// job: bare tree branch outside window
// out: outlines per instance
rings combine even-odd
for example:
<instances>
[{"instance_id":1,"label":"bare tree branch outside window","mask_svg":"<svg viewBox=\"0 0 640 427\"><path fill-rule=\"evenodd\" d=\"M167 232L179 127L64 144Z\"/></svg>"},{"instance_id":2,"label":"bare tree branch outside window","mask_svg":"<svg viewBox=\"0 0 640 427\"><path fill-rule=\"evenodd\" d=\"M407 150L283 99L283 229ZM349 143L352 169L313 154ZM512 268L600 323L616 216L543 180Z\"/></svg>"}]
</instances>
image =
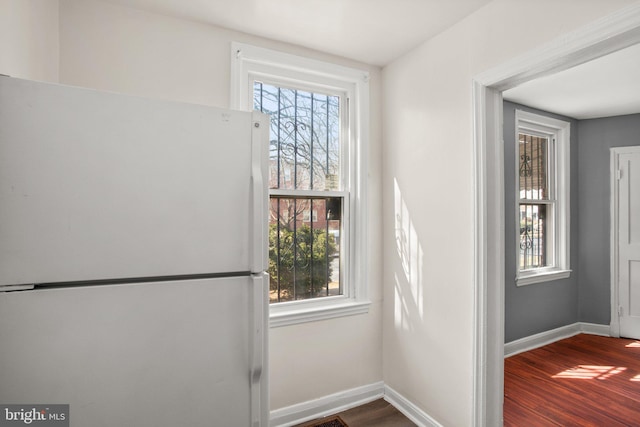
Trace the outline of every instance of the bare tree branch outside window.
<instances>
[{"instance_id":1,"label":"bare tree branch outside window","mask_svg":"<svg viewBox=\"0 0 640 427\"><path fill-rule=\"evenodd\" d=\"M287 190L287 195L271 196L269 265L271 302L279 302L335 295L343 293L340 281L340 237L342 229L342 198L323 197L323 190L341 190L340 101L338 96L317 93L255 82L254 87L254 109L271 115L270 136L270 189ZM307 190L307 195L296 195L296 190ZM309 197L308 191L318 191L317 195Z\"/></svg>"}]
</instances>

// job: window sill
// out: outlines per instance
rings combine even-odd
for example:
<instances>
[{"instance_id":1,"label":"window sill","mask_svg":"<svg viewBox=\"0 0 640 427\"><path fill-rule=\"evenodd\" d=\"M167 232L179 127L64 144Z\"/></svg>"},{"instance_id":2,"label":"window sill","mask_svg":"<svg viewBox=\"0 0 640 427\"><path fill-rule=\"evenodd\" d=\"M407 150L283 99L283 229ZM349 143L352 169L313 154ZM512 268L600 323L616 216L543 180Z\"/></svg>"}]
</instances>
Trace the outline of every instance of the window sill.
<instances>
[{"instance_id":1,"label":"window sill","mask_svg":"<svg viewBox=\"0 0 640 427\"><path fill-rule=\"evenodd\" d=\"M283 303L279 303L275 305L270 305L270 328L273 328L335 318L368 313L371 302L367 300L361 301L357 301L341 297L330 300L309 300Z\"/></svg>"},{"instance_id":2,"label":"window sill","mask_svg":"<svg viewBox=\"0 0 640 427\"><path fill-rule=\"evenodd\" d=\"M516 278L516 286L523 286L532 284L545 282L552 281L569 278L572 270L556 269L551 270L528 272L521 272Z\"/></svg>"}]
</instances>

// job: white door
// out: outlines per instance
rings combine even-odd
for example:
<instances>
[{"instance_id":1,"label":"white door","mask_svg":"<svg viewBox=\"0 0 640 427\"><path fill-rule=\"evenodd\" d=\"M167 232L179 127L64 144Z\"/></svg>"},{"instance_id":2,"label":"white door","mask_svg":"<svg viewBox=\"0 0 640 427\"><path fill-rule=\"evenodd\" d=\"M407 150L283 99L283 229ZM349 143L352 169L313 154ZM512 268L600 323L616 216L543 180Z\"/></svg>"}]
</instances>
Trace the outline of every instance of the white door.
<instances>
[{"instance_id":1,"label":"white door","mask_svg":"<svg viewBox=\"0 0 640 427\"><path fill-rule=\"evenodd\" d=\"M619 336L640 339L640 147L621 147L612 149L612 164L613 216L612 263L614 289L617 293L619 330Z\"/></svg>"}]
</instances>

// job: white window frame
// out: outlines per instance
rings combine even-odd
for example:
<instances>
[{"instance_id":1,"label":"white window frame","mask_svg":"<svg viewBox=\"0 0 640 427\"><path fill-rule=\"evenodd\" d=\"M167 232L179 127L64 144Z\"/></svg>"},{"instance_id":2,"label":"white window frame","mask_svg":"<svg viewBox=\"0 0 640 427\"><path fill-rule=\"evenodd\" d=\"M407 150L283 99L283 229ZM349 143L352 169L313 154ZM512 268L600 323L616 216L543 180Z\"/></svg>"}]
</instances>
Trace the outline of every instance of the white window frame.
<instances>
[{"instance_id":1,"label":"white window frame","mask_svg":"<svg viewBox=\"0 0 640 427\"><path fill-rule=\"evenodd\" d=\"M368 312L371 303L368 298L367 271L368 246L367 241L367 202L366 179L368 167L369 111L369 72L236 42L231 43L231 108L249 111L253 108L253 81L258 80L319 90L343 93L347 99L346 124L343 135L346 140L346 158L349 163L349 175L342 179L348 182L349 196L344 199L347 205L343 208L348 217L345 240L347 249L344 255L343 295L269 304L270 326L277 327ZM278 190L272 190L271 194L278 194Z\"/></svg>"},{"instance_id":2,"label":"white window frame","mask_svg":"<svg viewBox=\"0 0 640 427\"><path fill-rule=\"evenodd\" d=\"M516 110L515 125L515 178L516 256L516 284L520 286L568 278L571 272L570 265L570 123L549 117L521 110ZM553 260L550 266L525 270L521 270L519 264L520 236L520 206L519 169L519 136L520 132L547 137L550 142L549 157L549 175L550 197L554 206L551 221L547 217L547 222L552 231L547 239L551 238L547 249L551 254Z\"/></svg>"}]
</instances>

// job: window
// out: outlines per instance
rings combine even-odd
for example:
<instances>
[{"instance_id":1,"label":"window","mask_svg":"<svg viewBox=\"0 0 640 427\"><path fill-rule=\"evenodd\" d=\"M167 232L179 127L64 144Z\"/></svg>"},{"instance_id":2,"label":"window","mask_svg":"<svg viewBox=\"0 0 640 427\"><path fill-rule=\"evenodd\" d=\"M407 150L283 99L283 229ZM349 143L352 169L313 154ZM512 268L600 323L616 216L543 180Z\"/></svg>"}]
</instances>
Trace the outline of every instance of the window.
<instances>
[{"instance_id":1,"label":"window","mask_svg":"<svg viewBox=\"0 0 640 427\"><path fill-rule=\"evenodd\" d=\"M365 263L366 245L365 187L366 165L366 131L368 124L368 75L364 72L243 44L232 43L232 108L253 109L270 115L270 167L269 270L270 278L271 326L278 326L367 311Z\"/></svg>"},{"instance_id":2,"label":"window","mask_svg":"<svg viewBox=\"0 0 640 427\"><path fill-rule=\"evenodd\" d=\"M569 277L569 159L570 123L518 110L516 114L516 195L517 207L516 211L517 245L517 285L524 285Z\"/></svg>"},{"instance_id":3,"label":"window","mask_svg":"<svg viewBox=\"0 0 640 427\"><path fill-rule=\"evenodd\" d=\"M340 236L343 235L342 207L348 199L348 186L342 178L348 170L342 154L344 143L341 128L341 112L345 97L338 95L318 93L289 87L284 87L255 80L253 95L253 109L271 115L270 138L270 185L269 252L270 302L274 303L339 295L343 295L341 272L345 260L340 253Z\"/></svg>"}]
</instances>

